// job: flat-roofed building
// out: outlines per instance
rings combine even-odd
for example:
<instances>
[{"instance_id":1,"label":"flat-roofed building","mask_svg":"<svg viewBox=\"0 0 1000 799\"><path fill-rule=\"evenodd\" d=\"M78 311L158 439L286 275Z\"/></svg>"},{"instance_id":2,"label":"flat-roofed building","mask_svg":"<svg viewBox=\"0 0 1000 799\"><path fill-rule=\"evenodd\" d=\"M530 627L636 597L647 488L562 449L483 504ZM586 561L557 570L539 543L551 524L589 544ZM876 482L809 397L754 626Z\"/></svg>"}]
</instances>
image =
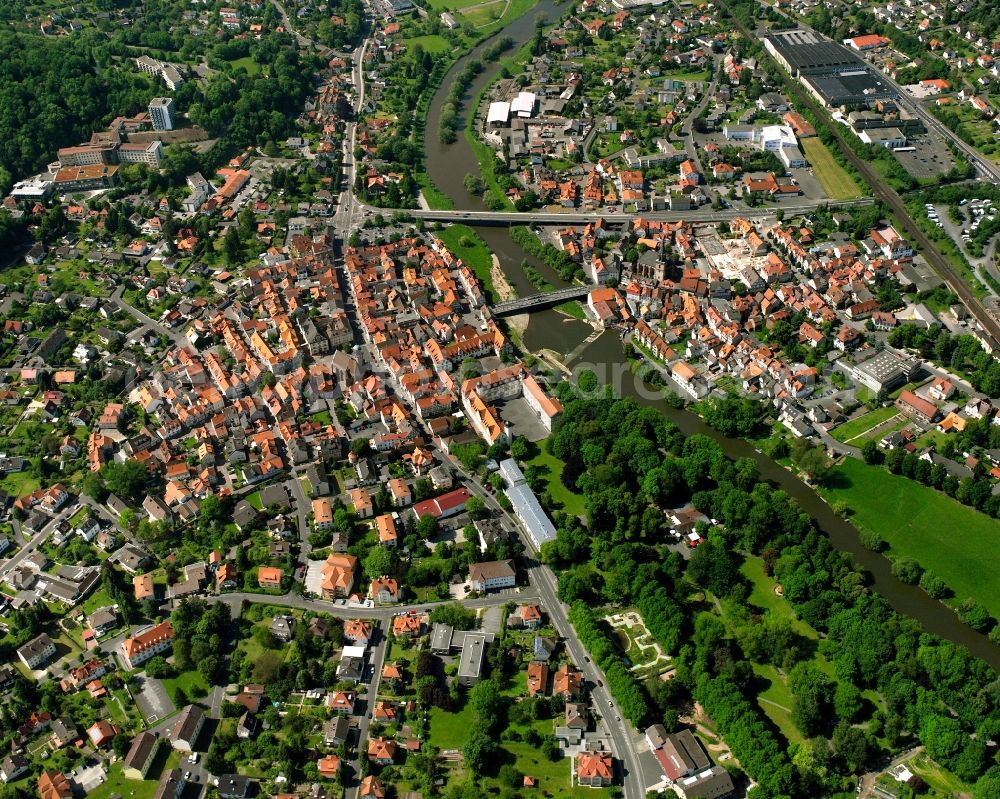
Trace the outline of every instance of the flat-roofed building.
<instances>
[{"instance_id":1,"label":"flat-roofed building","mask_svg":"<svg viewBox=\"0 0 1000 799\"><path fill-rule=\"evenodd\" d=\"M174 126L173 110L174 104L172 98L162 97L158 97L151 100L148 107L148 111L154 130L172 130Z\"/></svg>"},{"instance_id":2,"label":"flat-roofed building","mask_svg":"<svg viewBox=\"0 0 1000 799\"><path fill-rule=\"evenodd\" d=\"M488 641L487 636L483 633L467 632L464 637L459 663L458 676L459 683L466 687L472 687L480 681L482 674L482 668L485 657L485 653Z\"/></svg>"}]
</instances>

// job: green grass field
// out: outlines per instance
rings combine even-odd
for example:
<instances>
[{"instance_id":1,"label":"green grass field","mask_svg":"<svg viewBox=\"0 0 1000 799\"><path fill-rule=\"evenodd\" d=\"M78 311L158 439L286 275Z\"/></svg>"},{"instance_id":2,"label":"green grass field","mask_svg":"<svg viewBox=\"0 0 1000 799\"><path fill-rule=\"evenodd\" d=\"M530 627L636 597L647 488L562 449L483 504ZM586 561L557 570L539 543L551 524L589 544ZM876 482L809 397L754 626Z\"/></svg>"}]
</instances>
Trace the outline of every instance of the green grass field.
<instances>
[{"instance_id":1,"label":"green grass field","mask_svg":"<svg viewBox=\"0 0 1000 799\"><path fill-rule=\"evenodd\" d=\"M853 199L861 196L860 190L852 177L838 164L822 141L817 137L811 137L801 140L805 156L828 197L834 200Z\"/></svg>"},{"instance_id":2,"label":"green grass field","mask_svg":"<svg viewBox=\"0 0 1000 799\"><path fill-rule=\"evenodd\" d=\"M461 749L465 743L473 718L471 706L467 705L461 711L453 713L435 707L431 709L430 718L430 730L428 738L428 744L439 749Z\"/></svg>"},{"instance_id":3,"label":"green grass field","mask_svg":"<svg viewBox=\"0 0 1000 799\"><path fill-rule=\"evenodd\" d=\"M452 47L445 38L439 35L433 34L429 34L405 39L404 42L409 50L418 43L428 53L432 55L441 53L448 50Z\"/></svg>"},{"instance_id":4,"label":"green grass field","mask_svg":"<svg viewBox=\"0 0 1000 799\"><path fill-rule=\"evenodd\" d=\"M9 473L0 483L0 487L13 496L20 497L30 493L40 487L40 481L26 472Z\"/></svg>"},{"instance_id":5,"label":"green grass field","mask_svg":"<svg viewBox=\"0 0 1000 799\"><path fill-rule=\"evenodd\" d=\"M548 493L554 501L561 504L566 512L579 516L585 515L585 503L583 497L570 491L562 482L560 478L563 466L563 462L546 451L539 441L539 454L530 460L527 464L542 466L546 471L546 481Z\"/></svg>"},{"instance_id":6,"label":"green grass field","mask_svg":"<svg viewBox=\"0 0 1000 799\"><path fill-rule=\"evenodd\" d=\"M996 521L935 490L903 477L891 474L882 467L869 466L858 460L849 458L832 471L822 492L829 502L844 500L854 512L853 521L857 526L879 534L891 547L895 554L911 557L943 579L960 599L970 597L982 603L994 617L1000 617L1000 551L997 547L998 525Z\"/></svg>"},{"instance_id":7,"label":"green grass field","mask_svg":"<svg viewBox=\"0 0 1000 799\"><path fill-rule=\"evenodd\" d=\"M431 10L439 13L445 11L459 11L470 6L477 5L484 0L428 0L427 4Z\"/></svg>"},{"instance_id":8,"label":"green grass field","mask_svg":"<svg viewBox=\"0 0 1000 799\"><path fill-rule=\"evenodd\" d=\"M841 442L847 442L854 439L899 414L898 410L893 405L883 408L879 408L847 422L839 426L831 433L832 437ZM863 441L854 441L855 445L860 445Z\"/></svg>"},{"instance_id":9,"label":"green grass field","mask_svg":"<svg viewBox=\"0 0 1000 799\"><path fill-rule=\"evenodd\" d=\"M175 690L179 687L183 689L188 698L192 700L196 698L207 696L209 687L205 679L199 672L194 670L183 672L175 677L163 679L162 682L169 696L173 699Z\"/></svg>"},{"instance_id":10,"label":"green grass field","mask_svg":"<svg viewBox=\"0 0 1000 799\"><path fill-rule=\"evenodd\" d=\"M580 301L574 300L569 302L563 303L555 307L555 310L579 320L586 320L586 314Z\"/></svg>"},{"instance_id":11,"label":"green grass field","mask_svg":"<svg viewBox=\"0 0 1000 799\"><path fill-rule=\"evenodd\" d=\"M491 3L474 8L467 8L461 12L461 17L477 28L483 27L501 19L507 7L504 0L497 0Z\"/></svg>"},{"instance_id":12,"label":"green grass field","mask_svg":"<svg viewBox=\"0 0 1000 799\"><path fill-rule=\"evenodd\" d=\"M234 68L241 68L245 69L249 76L253 76L259 73L261 68L249 55L229 62Z\"/></svg>"},{"instance_id":13,"label":"green grass field","mask_svg":"<svg viewBox=\"0 0 1000 799\"><path fill-rule=\"evenodd\" d=\"M492 254L486 244L473 229L467 226L453 224L435 233L454 255L462 259L465 264L474 272L487 293L493 295L494 291L491 274L492 260Z\"/></svg>"}]
</instances>

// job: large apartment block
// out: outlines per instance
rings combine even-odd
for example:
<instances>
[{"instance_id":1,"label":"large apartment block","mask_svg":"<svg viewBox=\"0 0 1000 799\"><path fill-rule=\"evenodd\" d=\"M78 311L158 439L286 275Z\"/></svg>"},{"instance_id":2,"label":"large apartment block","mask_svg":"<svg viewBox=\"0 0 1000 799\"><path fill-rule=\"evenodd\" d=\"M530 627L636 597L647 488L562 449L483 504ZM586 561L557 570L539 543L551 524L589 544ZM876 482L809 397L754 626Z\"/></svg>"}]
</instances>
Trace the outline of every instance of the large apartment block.
<instances>
[{"instance_id":1,"label":"large apartment block","mask_svg":"<svg viewBox=\"0 0 1000 799\"><path fill-rule=\"evenodd\" d=\"M17 651L18 657L29 669L35 669L46 663L56 655L56 647L47 634L43 633L20 647Z\"/></svg>"},{"instance_id":2,"label":"large apartment block","mask_svg":"<svg viewBox=\"0 0 1000 799\"><path fill-rule=\"evenodd\" d=\"M174 635L172 623L168 620L148 628L135 635L124 640L121 646L126 665L131 671L154 656L171 648Z\"/></svg>"},{"instance_id":3,"label":"large apartment block","mask_svg":"<svg viewBox=\"0 0 1000 799\"><path fill-rule=\"evenodd\" d=\"M173 110L173 98L158 97L151 100L148 107L148 111L154 130L172 130L174 125Z\"/></svg>"}]
</instances>

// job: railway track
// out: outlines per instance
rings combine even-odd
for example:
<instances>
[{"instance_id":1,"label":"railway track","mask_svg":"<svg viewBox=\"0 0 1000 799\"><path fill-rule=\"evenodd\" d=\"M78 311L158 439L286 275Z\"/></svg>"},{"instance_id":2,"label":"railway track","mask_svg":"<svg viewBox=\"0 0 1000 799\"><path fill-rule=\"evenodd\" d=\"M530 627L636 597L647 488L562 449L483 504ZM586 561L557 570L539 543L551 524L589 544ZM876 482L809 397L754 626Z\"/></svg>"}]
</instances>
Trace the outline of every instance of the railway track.
<instances>
[{"instance_id":1,"label":"railway track","mask_svg":"<svg viewBox=\"0 0 1000 799\"><path fill-rule=\"evenodd\" d=\"M875 198L883 202L892 212L910 240L916 244L933 270L959 298L982 327L983 335L992 353L1000 349L1000 322L992 312L988 310L911 216L899 194L884 182L883 178L871 164L858 156L850 147L831 119L830 131L844 156L862 177ZM818 118L829 120L828 113L762 48L762 55L776 66L789 93L800 105L810 108ZM733 13L726 2L722 2L735 27L745 36L752 40L758 39L756 33L749 30Z\"/></svg>"}]
</instances>

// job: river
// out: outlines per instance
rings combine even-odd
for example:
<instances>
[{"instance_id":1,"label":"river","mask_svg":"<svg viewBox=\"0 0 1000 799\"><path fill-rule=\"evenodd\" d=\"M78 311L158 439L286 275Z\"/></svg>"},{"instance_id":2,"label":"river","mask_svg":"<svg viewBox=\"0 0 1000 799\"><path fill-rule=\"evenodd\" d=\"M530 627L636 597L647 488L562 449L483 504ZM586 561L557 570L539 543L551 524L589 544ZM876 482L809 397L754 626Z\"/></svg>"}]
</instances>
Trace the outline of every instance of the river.
<instances>
[{"instance_id":1,"label":"river","mask_svg":"<svg viewBox=\"0 0 1000 799\"><path fill-rule=\"evenodd\" d=\"M637 382L624 362L620 338L615 331L608 331L580 350L580 346L592 332L591 325L550 310L532 313L523 337L525 347L533 351L545 348L564 355L574 352L571 368L589 367L622 396L629 396L664 413L687 435L698 433L714 438L731 458L753 458L762 477L788 492L839 550L849 553L870 576L872 587L888 600L895 611L918 620L927 631L968 648L970 652L1000 671L1000 647L959 621L955 613L917 587L904 584L892 575L888 559L863 547L857 529L833 512L829 505L802 480L744 440L726 438L706 425L698 415L669 407L656 391ZM446 146L439 141L438 119L455 75L470 58L479 58L484 42L452 66L431 102L425 144L426 167L432 182L461 208L479 210L485 207L480 197L468 194L463 183L465 173L479 174L478 162L464 136L465 115L476 110L463 108L458 121L459 134L455 142ZM514 244L505 228L481 226L475 229L497 255L512 284L521 296L535 292L519 265L527 257L553 286L566 285L553 272ZM516 49L531 38L538 13L553 21L561 14L553 0L540 0L537 6L495 35L510 36ZM492 63L473 81L465 100L476 95L499 72L499 64Z\"/></svg>"}]
</instances>

